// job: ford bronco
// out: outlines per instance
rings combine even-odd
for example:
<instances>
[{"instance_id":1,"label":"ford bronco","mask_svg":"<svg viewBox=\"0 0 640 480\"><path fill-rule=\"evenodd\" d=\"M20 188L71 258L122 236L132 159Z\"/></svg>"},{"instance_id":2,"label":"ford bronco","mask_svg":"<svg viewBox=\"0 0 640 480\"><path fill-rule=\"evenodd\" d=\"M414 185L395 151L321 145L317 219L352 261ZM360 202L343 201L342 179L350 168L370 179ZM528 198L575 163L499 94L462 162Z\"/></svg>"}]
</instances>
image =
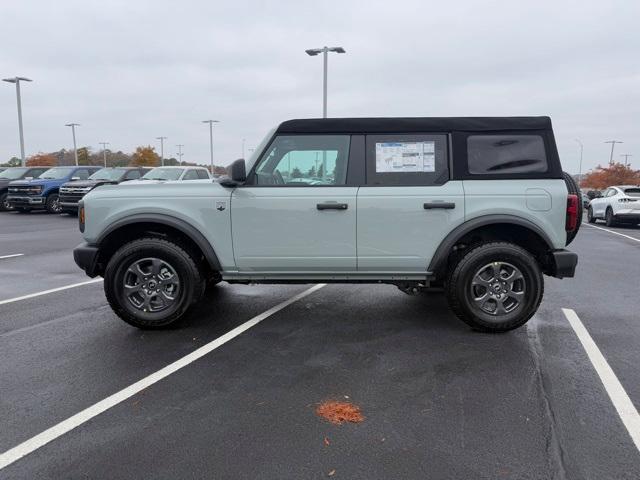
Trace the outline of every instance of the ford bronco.
<instances>
[{"instance_id":1,"label":"ford bronco","mask_svg":"<svg viewBox=\"0 0 640 480\"><path fill-rule=\"evenodd\" d=\"M537 310L543 295L543 274L559 278L574 276L578 255L565 249L578 233L582 215L579 189L571 177L563 174L549 117L497 117L493 118L356 118L292 120L282 123L268 134L249 160L236 160L229 168L229 176L210 183L177 183L107 186L91 191L80 203L79 223L86 241L74 250L75 261L90 276L103 276L105 295L112 308L124 321L141 328L161 328L175 323L203 296L206 285L224 281L231 283L388 283L412 295L428 289L443 290L455 315L475 329L494 333L522 326Z\"/></svg>"}]
</instances>

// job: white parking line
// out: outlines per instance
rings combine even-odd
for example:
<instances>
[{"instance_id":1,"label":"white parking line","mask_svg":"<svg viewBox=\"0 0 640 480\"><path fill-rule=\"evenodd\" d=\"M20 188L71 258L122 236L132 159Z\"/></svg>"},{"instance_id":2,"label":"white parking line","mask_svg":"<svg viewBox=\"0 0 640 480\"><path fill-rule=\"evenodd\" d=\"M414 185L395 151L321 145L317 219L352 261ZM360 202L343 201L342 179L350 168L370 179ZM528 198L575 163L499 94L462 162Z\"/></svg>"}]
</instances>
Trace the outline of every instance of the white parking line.
<instances>
[{"instance_id":1,"label":"white parking line","mask_svg":"<svg viewBox=\"0 0 640 480\"><path fill-rule=\"evenodd\" d=\"M0 256L0 259L4 259L17 257L24 256L23 252L18 254L15 254Z\"/></svg>"},{"instance_id":2,"label":"white parking line","mask_svg":"<svg viewBox=\"0 0 640 480\"><path fill-rule=\"evenodd\" d=\"M623 423L627 429L637 449L640 451L640 415L626 392L606 360L586 329L574 310L563 308L563 312L576 334L587 354L606 390Z\"/></svg>"},{"instance_id":3,"label":"white parking line","mask_svg":"<svg viewBox=\"0 0 640 480\"><path fill-rule=\"evenodd\" d=\"M68 285L34 293L8 299L0 301L0 305L11 303L36 297L65 290L82 286L95 283L101 282L104 280L101 278L86 281Z\"/></svg>"},{"instance_id":4,"label":"white parking line","mask_svg":"<svg viewBox=\"0 0 640 480\"><path fill-rule=\"evenodd\" d=\"M587 226L600 230L607 232L627 238L633 240L640 243L640 239L615 231L596 226L594 225L586 224Z\"/></svg>"},{"instance_id":5,"label":"white parking line","mask_svg":"<svg viewBox=\"0 0 640 480\"><path fill-rule=\"evenodd\" d=\"M260 314L189 354L116 393L76 414L0 455L0 470L43 446L134 395L181 369L221 346L279 311L325 286L325 284L317 284Z\"/></svg>"}]
</instances>

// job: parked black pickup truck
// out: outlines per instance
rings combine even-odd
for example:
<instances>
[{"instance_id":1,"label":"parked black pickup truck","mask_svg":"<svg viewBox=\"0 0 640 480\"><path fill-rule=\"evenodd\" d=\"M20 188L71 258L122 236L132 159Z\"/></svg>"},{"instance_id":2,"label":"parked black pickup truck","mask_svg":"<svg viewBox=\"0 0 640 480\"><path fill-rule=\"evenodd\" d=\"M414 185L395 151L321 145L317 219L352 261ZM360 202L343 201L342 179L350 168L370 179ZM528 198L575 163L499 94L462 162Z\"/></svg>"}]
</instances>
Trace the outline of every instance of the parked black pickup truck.
<instances>
[{"instance_id":1,"label":"parked black pickup truck","mask_svg":"<svg viewBox=\"0 0 640 480\"><path fill-rule=\"evenodd\" d=\"M0 212L13 209L7 200L9 183L12 181L21 180L25 180L39 177L43 173L51 167L45 166L36 166L32 167L17 167L7 168L0 172Z\"/></svg>"},{"instance_id":2,"label":"parked black pickup truck","mask_svg":"<svg viewBox=\"0 0 640 480\"><path fill-rule=\"evenodd\" d=\"M91 175L87 180L67 182L60 187L60 204L62 209L62 213L70 213L75 214L78 210L78 203L88 192L101 185L116 184L126 181L138 179L151 169L149 168L127 167L117 167L115 168L104 168Z\"/></svg>"}]
</instances>

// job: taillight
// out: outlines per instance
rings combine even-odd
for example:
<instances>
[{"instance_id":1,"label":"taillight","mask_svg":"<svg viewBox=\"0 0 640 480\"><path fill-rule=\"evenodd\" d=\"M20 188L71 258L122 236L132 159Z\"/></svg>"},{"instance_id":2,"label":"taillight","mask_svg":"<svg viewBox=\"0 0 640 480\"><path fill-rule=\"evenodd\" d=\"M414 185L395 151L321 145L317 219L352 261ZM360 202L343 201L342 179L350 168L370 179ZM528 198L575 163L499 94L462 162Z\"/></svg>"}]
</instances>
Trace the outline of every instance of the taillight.
<instances>
[{"instance_id":1,"label":"taillight","mask_svg":"<svg viewBox=\"0 0 640 480\"><path fill-rule=\"evenodd\" d=\"M566 224L565 228L567 232L571 232L576 230L578 221L578 196L571 194L567 196L566 220Z\"/></svg>"},{"instance_id":2,"label":"taillight","mask_svg":"<svg viewBox=\"0 0 640 480\"><path fill-rule=\"evenodd\" d=\"M78 214L79 224L79 228L81 232L84 232L85 224L85 210L84 205L80 205Z\"/></svg>"}]
</instances>

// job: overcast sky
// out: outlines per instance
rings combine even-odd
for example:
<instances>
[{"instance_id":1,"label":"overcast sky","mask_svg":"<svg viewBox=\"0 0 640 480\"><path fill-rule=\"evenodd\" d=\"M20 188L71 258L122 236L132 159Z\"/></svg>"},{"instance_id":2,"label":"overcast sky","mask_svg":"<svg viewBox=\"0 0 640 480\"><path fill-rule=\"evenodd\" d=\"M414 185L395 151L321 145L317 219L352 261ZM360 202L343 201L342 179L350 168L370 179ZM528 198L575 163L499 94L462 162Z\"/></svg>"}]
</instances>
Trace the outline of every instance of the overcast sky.
<instances>
[{"instance_id":1,"label":"overcast sky","mask_svg":"<svg viewBox=\"0 0 640 480\"><path fill-rule=\"evenodd\" d=\"M564 170L578 172L578 138L585 144L583 171L609 160L609 139L622 140L613 154L631 153L631 162L640 169L640 2L632 0L528 1L313 1L217 1L63 0L51 1L19 0L0 3L0 76L29 76L35 82L22 85L26 154L71 148L71 130L64 123L78 122L78 144L98 151L103 140L114 150L132 151L137 145L159 145L155 137L166 136L165 157L175 155L178 144L184 144L184 160L209 163L208 127L200 122L210 118L220 120L214 131L216 164L227 164L242 155L242 138L248 150L259 142L267 129L285 119L321 116L322 57L308 57L303 50L324 45L345 47L347 54L332 54L329 61L329 116L458 116L551 115ZM0 161L19 155L15 93L14 86L3 82L0 86Z\"/></svg>"}]
</instances>

